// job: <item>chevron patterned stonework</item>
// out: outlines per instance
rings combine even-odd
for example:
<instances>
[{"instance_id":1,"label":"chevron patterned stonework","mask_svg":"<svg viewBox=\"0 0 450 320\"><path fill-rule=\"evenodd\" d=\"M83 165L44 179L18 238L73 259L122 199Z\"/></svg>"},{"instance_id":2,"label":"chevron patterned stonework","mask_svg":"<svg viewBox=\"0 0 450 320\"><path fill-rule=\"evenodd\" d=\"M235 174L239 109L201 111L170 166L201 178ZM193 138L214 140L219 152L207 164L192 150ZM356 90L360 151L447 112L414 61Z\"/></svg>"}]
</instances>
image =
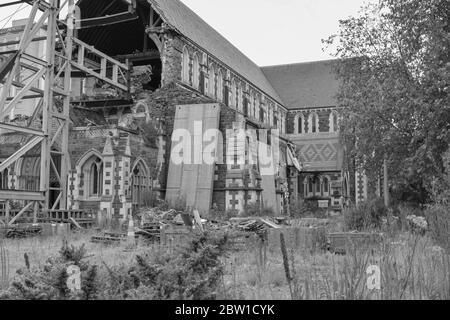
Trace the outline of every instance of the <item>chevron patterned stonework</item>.
<instances>
[{"instance_id":1,"label":"chevron patterned stonework","mask_svg":"<svg viewBox=\"0 0 450 320\"><path fill-rule=\"evenodd\" d=\"M321 171L340 171L342 168L342 152L339 140L338 133L318 133L314 134L290 135L290 139L295 143L297 150L297 156L304 166L304 170L308 172Z\"/></svg>"}]
</instances>

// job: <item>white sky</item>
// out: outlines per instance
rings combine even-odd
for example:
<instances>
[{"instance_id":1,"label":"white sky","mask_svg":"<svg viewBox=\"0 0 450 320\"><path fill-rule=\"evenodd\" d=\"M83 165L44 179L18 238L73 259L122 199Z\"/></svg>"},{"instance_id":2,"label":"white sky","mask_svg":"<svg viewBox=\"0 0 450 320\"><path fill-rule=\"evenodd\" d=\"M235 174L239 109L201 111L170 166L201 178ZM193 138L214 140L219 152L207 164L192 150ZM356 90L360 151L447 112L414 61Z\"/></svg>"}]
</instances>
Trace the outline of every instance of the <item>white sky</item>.
<instances>
[{"instance_id":1,"label":"white sky","mask_svg":"<svg viewBox=\"0 0 450 320\"><path fill-rule=\"evenodd\" d=\"M340 20L356 14L363 3L377 0L181 0L189 7L256 63L261 66L327 59L331 58L329 54L323 51L321 40L337 32ZM18 6L0 8L0 28L4 27L5 21L1 21L20 7ZM15 19L26 18L29 11L29 7L15 15ZM7 3L13 0L0 0L0 3Z\"/></svg>"}]
</instances>

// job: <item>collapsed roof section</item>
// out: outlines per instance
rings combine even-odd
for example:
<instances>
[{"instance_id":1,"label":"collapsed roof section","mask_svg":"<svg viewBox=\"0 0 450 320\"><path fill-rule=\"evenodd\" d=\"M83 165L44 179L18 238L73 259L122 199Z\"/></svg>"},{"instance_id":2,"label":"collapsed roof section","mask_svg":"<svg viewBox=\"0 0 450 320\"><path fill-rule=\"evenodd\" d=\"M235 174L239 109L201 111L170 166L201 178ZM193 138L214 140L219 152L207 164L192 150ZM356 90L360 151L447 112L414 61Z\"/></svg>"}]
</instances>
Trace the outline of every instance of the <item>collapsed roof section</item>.
<instances>
[{"instance_id":1,"label":"collapsed roof section","mask_svg":"<svg viewBox=\"0 0 450 320\"><path fill-rule=\"evenodd\" d=\"M134 66L143 65L150 65L160 73L162 68L158 44L153 41L146 32L147 28L152 27L152 21L159 21L160 25L177 33L195 44L207 53L213 56L246 79L276 101L291 110L315 107L327 107L336 106L336 95L339 84L333 69L335 61L324 61L265 67L259 67L250 59L188 7L178 0L79 0L77 4L81 10L81 18L83 23L77 37L87 43L93 45L99 50L122 61L129 59ZM160 81L160 77L150 85L151 89L156 89Z\"/></svg>"},{"instance_id":2,"label":"collapsed roof section","mask_svg":"<svg viewBox=\"0 0 450 320\"><path fill-rule=\"evenodd\" d=\"M78 0L77 5L80 9L82 22L77 37L81 40L91 45L95 45L95 48L110 56L124 55L133 53L153 50L157 50L156 44L146 40L145 28L149 23L150 4L145 0L136 0L134 8L134 1L120 0Z\"/></svg>"}]
</instances>

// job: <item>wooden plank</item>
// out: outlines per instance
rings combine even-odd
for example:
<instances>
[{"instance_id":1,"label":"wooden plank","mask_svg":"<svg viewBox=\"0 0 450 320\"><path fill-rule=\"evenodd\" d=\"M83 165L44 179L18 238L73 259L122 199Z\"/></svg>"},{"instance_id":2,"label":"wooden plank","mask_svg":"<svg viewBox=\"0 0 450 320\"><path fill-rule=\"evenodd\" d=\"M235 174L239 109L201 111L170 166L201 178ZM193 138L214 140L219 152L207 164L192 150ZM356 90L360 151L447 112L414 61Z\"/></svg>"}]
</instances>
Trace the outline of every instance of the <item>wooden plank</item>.
<instances>
[{"instance_id":1,"label":"wooden plank","mask_svg":"<svg viewBox=\"0 0 450 320\"><path fill-rule=\"evenodd\" d=\"M73 67L102 80L116 87L125 91L129 90L128 89L128 87L123 85L119 83L117 83L105 77L101 77L99 73L94 72L93 70L89 69L86 67L82 66L77 63L72 61L71 63Z\"/></svg>"},{"instance_id":2,"label":"wooden plank","mask_svg":"<svg viewBox=\"0 0 450 320\"><path fill-rule=\"evenodd\" d=\"M55 209L57 207L61 200L62 196L62 192L60 192L55 202L52 207L52 209ZM60 181L60 178L59 179Z\"/></svg>"},{"instance_id":3,"label":"wooden plank","mask_svg":"<svg viewBox=\"0 0 450 320\"><path fill-rule=\"evenodd\" d=\"M76 228L81 230L82 229L83 229L78 223L75 219L71 218L69 218L69 220Z\"/></svg>"},{"instance_id":4,"label":"wooden plank","mask_svg":"<svg viewBox=\"0 0 450 320\"><path fill-rule=\"evenodd\" d=\"M33 206L34 202L31 202L27 204L14 218L9 221L8 225L13 225L15 222L17 220L30 208Z\"/></svg>"},{"instance_id":5,"label":"wooden plank","mask_svg":"<svg viewBox=\"0 0 450 320\"><path fill-rule=\"evenodd\" d=\"M83 46L79 46L78 51L78 64L83 65L84 67L84 63L85 47Z\"/></svg>"},{"instance_id":6,"label":"wooden plank","mask_svg":"<svg viewBox=\"0 0 450 320\"><path fill-rule=\"evenodd\" d=\"M32 92L42 95L44 94L43 90L40 89L35 87L31 87L29 90ZM15 86L15 87L22 88L25 86L24 84L16 81L11 82L13 83L11 84Z\"/></svg>"},{"instance_id":7,"label":"wooden plank","mask_svg":"<svg viewBox=\"0 0 450 320\"><path fill-rule=\"evenodd\" d=\"M22 97L22 100L32 99L36 99L44 97L43 96L39 94L34 94L36 95L26 95ZM15 98L13 97L9 97L5 100L7 101L8 101L8 102L13 100Z\"/></svg>"},{"instance_id":8,"label":"wooden plank","mask_svg":"<svg viewBox=\"0 0 450 320\"><path fill-rule=\"evenodd\" d=\"M49 3L45 1L29 0L21 0L21 2L23 2L27 3L31 5L36 5L39 10L44 12L50 8L50 4L47 4Z\"/></svg>"},{"instance_id":9,"label":"wooden plank","mask_svg":"<svg viewBox=\"0 0 450 320\"><path fill-rule=\"evenodd\" d=\"M193 213L194 215L194 219L197 225L200 229L201 232L205 231L204 230L203 225L201 221L200 215L198 211L199 210L194 210Z\"/></svg>"},{"instance_id":10,"label":"wooden plank","mask_svg":"<svg viewBox=\"0 0 450 320\"><path fill-rule=\"evenodd\" d=\"M121 60L127 60L127 59L134 62L137 61L149 60L160 59L160 54L158 50L151 50L143 52L130 54L120 55L115 56L114 58Z\"/></svg>"},{"instance_id":11,"label":"wooden plank","mask_svg":"<svg viewBox=\"0 0 450 320\"><path fill-rule=\"evenodd\" d=\"M45 68L49 67L48 66L48 62L44 60L28 54L26 53L22 53L21 57L33 63L40 65Z\"/></svg>"},{"instance_id":12,"label":"wooden plank","mask_svg":"<svg viewBox=\"0 0 450 320\"><path fill-rule=\"evenodd\" d=\"M0 190L0 200L4 201L5 200L14 200L21 201L19 200L39 201L43 201L45 200L44 193L42 192L33 191L21 190Z\"/></svg>"},{"instance_id":13,"label":"wooden plank","mask_svg":"<svg viewBox=\"0 0 450 320\"><path fill-rule=\"evenodd\" d=\"M128 12L124 12L105 16L86 19L80 20L80 25L79 29L83 29L102 26L106 26L121 23L135 20L139 18L139 16L135 14L131 13L127 11Z\"/></svg>"},{"instance_id":14,"label":"wooden plank","mask_svg":"<svg viewBox=\"0 0 450 320\"><path fill-rule=\"evenodd\" d=\"M266 219L260 218L259 219L259 220L270 227L275 229L279 229L282 228L282 227Z\"/></svg>"},{"instance_id":15,"label":"wooden plank","mask_svg":"<svg viewBox=\"0 0 450 320\"><path fill-rule=\"evenodd\" d=\"M129 69L127 65L122 63L119 61L107 55L91 46L76 38L73 38L73 42L74 42L79 45L84 47L84 48L101 57L106 59L112 63L128 71Z\"/></svg>"},{"instance_id":16,"label":"wooden plank","mask_svg":"<svg viewBox=\"0 0 450 320\"><path fill-rule=\"evenodd\" d=\"M107 63L107 62L106 58L102 58L101 61L100 76L102 77L106 77Z\"/></svg>"},{"instance_id":17,"label":"wooden plank","mask_svg":"<svg viewBox=\"0 0 450 320\"><path fill-rule=\"evenodd\" d=\"M112 74L112 80L114 83L118 83L118 77L119 69L118 65L113 64L115 65L113 65Z\"/></svg>"},{"instance_id":18,"label":"wooden plank","mask_svg":"<svg viewBox=\"0 0 450 320\"><path fill-rule=\"evenodd\" d=\"M44 135L43 132L33 129L26 127L22 127L9 124L0 122L0 128L2 129L19 132L30 134L38 136L42 136Z\"/></svg>"},{"instance_id":19,"label":"wooden plank","mask_svg":"<svg viewBox=\"0 0 450 320\"><path fill-rule=\"evenodd\" d=\"M13 2L3 3L5 4L0 4L0 8L3 7L11 6L14 5L21 4L24 2L22 1L11 1Z\"/></svg>"}]
</instances>

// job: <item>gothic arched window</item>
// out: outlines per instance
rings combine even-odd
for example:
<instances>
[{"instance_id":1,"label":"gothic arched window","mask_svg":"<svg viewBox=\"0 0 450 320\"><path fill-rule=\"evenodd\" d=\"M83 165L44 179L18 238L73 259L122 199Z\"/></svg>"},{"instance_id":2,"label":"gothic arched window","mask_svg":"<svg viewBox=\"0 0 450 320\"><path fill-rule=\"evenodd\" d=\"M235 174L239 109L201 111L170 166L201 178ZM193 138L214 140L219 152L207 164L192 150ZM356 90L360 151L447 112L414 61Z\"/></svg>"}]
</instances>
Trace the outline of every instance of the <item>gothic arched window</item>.
<instances>
[{"instance_id":1,"label":"gothic arched window","mask_svg":"<svg viewBox=\"0 0 450 320\"><path fill-rule=\"evenodd\" d=\"M329 120L329 124L330 132L337 132L339 128L338 127L338 116L336 112L334 111L333 110L330 114Z\"/></svg>"},{"instance_id":2,"label":"gothic arched window","mask_svg":"<svg viewBox=\"0 0 450 320\"><path fill-rule=\"evenodd\" d=\"M209 70L209 94L211 97L215 98L217 97L216 84L216 76L214 67L211 63Z\"/></svg>"},{"instance_id":3,"label":"gothic arched window","mask_svg":"<svg viewBox=\"0 0 450 320\"><path fill-rule=\"evenodd\" d=\"M263 104L259 102L259 116L260 122L264 123L265 121L266 116L264 106Z\"/></svg>"},{"instance_id":4,"label":"gothic arched window","mask_svg":"<svg viewBox=\"0 0 450 320\"><path fill-rule=\"evenodd\" d=\"M193 87L198 90L199 89L200 81L200 65L198 55L197 53L194 53L193 62Z\"/></svg>"},{"instance_id":5,"label":"gothic arched window","mask_svg":"<svg viewBox=\"0 0 450 320\"><path fill-rule=\"evenodd\" d=\"M297 129L295 133L299 134L303 134L304 132L304 118L303 114L299 114L297 117Z\"/></svg>"},{"instance_id":6,"label":"gothic arched window","mask_svg":"<svg viewBox=\"0 0 450 320\"><path fill-rule=\"evenodd\" d=\"M307 130L311 133L318 133L319 131L319 118L317 114L317 113L314 112L310 114L308 120L308 124L309 130Z\"/></svg>"},{"instance_id":7,"label":"gothic arched window","mask_svg":"<svg viewBox=\"0 0 450 320\"><path fill-rule=\"evenodd\" d=\"M322 181L322 185L323 195L325 196L329 196L330 190L330 179L328 177L324 177Z\"/></svg>"},{"instance_id":8,"label":"gothic arched window","mask_svg":"<svg viewBox=\"0 0 450 320\"><path fill-rule=\"evenodd\" d=\"M310 176L308 176L305 178L304 185L305 193L305 197L312 197L314 194L314 178Z\"/></svg>"},{"instance_id":9,"label":"gothic arched window","mask_svg":"<svg viewBox=\"0 0 450 320\"><path fill-rule=\"evenodd\" d=\"M236 104L236 108L240 111L242 111L242 96L243 92L242 87L240 84L237 84Z\"/></svg>"},{"instance_id":10,"label":"gothic arched window","mask_svg":"<svg viewBox=\"0 0 450 320\"><path fill-rule=\"evenodd\" d=\"M258 118L259 104L259 99L257 95L255 93L254 97L253 114L254 118Z\"/></svg>"},{"instance_id":11,"label":"gothic arched window","mask_svg":"<svg viewBox=\"0 0 450 320\"><path fill-rule=\"evenodd\" d=\"M217 94L216 94L218 102L223 102L223 90L224 92L223 83L223 75L221 70L218 71L217 80Z\"/></svg>"},{"instance_id":12,"label":"gothic arched window","mask_svg":"<svg viewBox=\"0 0 450 320\"><path fill-rule=\"evenodd\" d=\"M237 90L237 86L234 79L233 79L231 83L231 101L230 105L233 107L236 107L236 102Z\"/></svg>"},{"instance_id":13,"label":"gothic arched window","mask_svg":"<svg viewBox=\"0 0 450 320\"><path fill-rule=\"evenodd\" d=\"M278 124L279 126L278 122L279 118L278 120L278 114L279 113L275 112L273 114L273 124L274 128L278 128Z\"/></svg>"},{"instance_id":14,"label":"gothic arched window","mask_svg":"<svg viewBox=\"0 0 450 320\"><path fill-rule=\"evenodd\" d=\"M81 162L80 167L80 176L79 193L80 197L85 199L94 198L98 198L102 196L103 192L103 161L97 153L93 152L86 156L84 161Z\"/></svg>"},{"instance_id":15,"label":"gothic arched window","mask_svg":"<svg viewBox=\"0 0 450 320\"><path fill-rule=\"evenodd\" d=\"M182 65L182 81L185 83L189 84L191 83L190 78L190 59L189 52L186 46L183 48Z\"/></svg>"},{"instance_id":16,"label":"gothic arched window","mask_svg":"<svg viewBox=\"0 0 450 320\"><path fill-rule=\"evenodd\" d=\"M319 178L320 177L316 177L314 180L315 190L315 194L316 196L321 195L321 182Z\"/></svg>"},{"instance_id":17,"label":"gothic arched window","mask_svg":"<svg viewBox=\"0 0 450 320\"><path fill-rule=\"evenodd\" d=\"M133 206L135 210L143 206L148 205L148 203L145 203L147 199L146 195L150 188L149 181L149 176L147 168L142 160L138 160L134 166L132 172L132 186L131 193Z\"/></svg>"},{"instance_id":18,"label":"gothic arched window","mask_svg":"<svg viewBox=\"0 0 450 320\"><path fill-rule=\"evenodd\" d=\"M103 179L103 164L101 160L102 159L97 158L92 162L89 174L90 187L89 192L89 196L92 197L98 197L102 195Z\"/></svg>"}]
</instances>

